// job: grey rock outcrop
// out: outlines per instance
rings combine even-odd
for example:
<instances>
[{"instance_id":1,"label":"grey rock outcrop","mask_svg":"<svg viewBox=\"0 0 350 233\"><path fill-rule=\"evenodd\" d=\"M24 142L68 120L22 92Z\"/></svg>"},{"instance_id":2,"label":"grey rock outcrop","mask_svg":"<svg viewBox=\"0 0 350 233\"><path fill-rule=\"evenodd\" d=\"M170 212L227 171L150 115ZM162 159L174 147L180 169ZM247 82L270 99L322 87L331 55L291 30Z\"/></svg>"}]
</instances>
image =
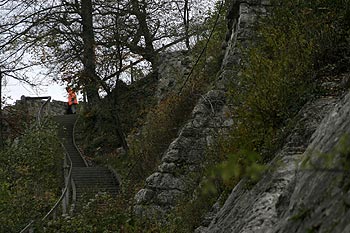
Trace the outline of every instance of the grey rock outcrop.
<instances>
[{"instance_id":1,"label":"grey rock outcrop","mask_svg":"<svg viewBox=\"0 0 350 233\"><path fill-rule=\"evenodd\" d=\"M281 217L288 208L291 196L296 184L301 179L297 177L298 164L305 155L305 151L310 141L311 136L319 126L322 120L331 110L337 103L337 98L321 98L307 103L297 116L295 127L286 141L287 142L269 165L271 172L269 172L252 188L248 190L245 185L245 180L242 180L234 189L224 205L208 227L201 227L196 230L196 233L235 232L245 233L252 232L259 232L263 233L274 232L273 230L281 219ZM314 135L311 140L315 143ZM310 151L310 145L307 150ZM290 232L286 230L282 232Z\"/></svg>"},{"instance_id":2,"label":"grey rock outcrop","mask_svg":"<svg viewBox=\"0 0 350 233\"><path fill-rule=\"evenodd\" d=\"M159 101L163 99L170 93L173 91L179 91L180 87L184 81L184 77L185 77L189 74L192 67L191 57L189 55L187 51L175 51L173 52L168 52L161 54L160 59L161 62L158 69L158 77L159 77L157 90L156 92L156 96Z\"/></svg>"},{"instance_id":3,"label":"grey rock outcrop","mask_svg":"<svg viewBox=\"0 0 350 233\"><path fill-rule=\"evenodd\" d=\"M311 101L303 107L297 117L295 127L283 147L276 155L269 165L270 169L256 185L249 189L245 186L246 181L242 180L234 189L224 205L212 220L210 224L202 226L196 229L195 233L213 233L217 232L256 233L335 232L350 232L350 224L348 220L350 215L349 200L350 191L349 160L350 143L349 139L340 143L340 138L350 134L350 93L342 98L327 96ZM239 85L239 68L241 60L242 47L247 46L254 41L246 40L244 35L252 35L250 19L245 24L243 19L250 18L243 16L250 10L267 14L268 2L259 1L255 4L251 1L234 1L229 20L229 27L234 32L228 35L229 40L227 44L226 55L218 87L224 89L230 78L236 77ZM323 83L330 89L339 89L339 82ZM310 156L313 166L308 168L302 165L302 161ZM324 157L325 153L334 158L327 166ZM343 154L339 153L339 142L343 148ZM347 83L349 74L343 74ZM341 83L340 89L348 86ZM266 8L259 8L259 3ZM237 47L237 43L243 46Z\"/></svg>"},{"instance_id":4,"label":"grey rock outcrop","mask_svg":"<svg viewBox=\"0 0 350 233\"><path fill-rule=\"evenodd\" d=\"M226 35L226 40L224 44L224 58L222 64L220 75L216 84L219 89L225 89L228 83L232 83L233 79L238 81L238 79L242 65L242 57L245 49L254 43L255 39L254 28L258 20L258 17L262 17L267 14L270 6L268 0L246 0L248 1L232 0L227 16L228 28Z\"/></svg>"},{"instance_id":5,"label":"grey rock outcrop","mask_svg":"<svg viewBox=\"0 0 350 233\"><path fill-rule=\"evenodd\" d=\"M225 107L224 109L225 99L224 92L220 91L210 91L202 98L192 112L192 119L187 122L180 132L178 137L172 142L163 156L157 171L147 178L145 187L136 194L135 201L134 211L136 215L149 218L158 217L163 217L171 211L175 206L178 200L191 194L198 183L198 175L195 174L202 170L205 154L205 150L212 140L212 136L221 128L225 128Z\"/></svg>"},{"instance_id":6,"label":"grey rock outcrop","mask_svg":"<svg viewBox=\"0 0 350 233\"><path fill-rule=\"evenodd\" d=\"M286 233L319 232L350 233L350 173L349 169L350 165L350 92L341 97L333 95L316 98L306 103L294 120L295 124L284 145L268 165L269 169L257 184L248 189L244 179L234 188L225 203L221 208L216 204L203 225L195 230L195 233ZM135 203L134 210L137 215L149 218L164 217L173 210L177 202L185 197L191 197L200 180L198 175L203 167L206 147L211 144L217 132L231 126L234 122L226 116L225 91L228 83L233 82L238 85L244 49L254 43L254 27L259 15L268 15L269 1L259 0L233 0L227 17L228 21L228 30L225 43L223 44L225 56L215 89L203 96L194 109L191 118L181 130L178 136L171 144L163 156L157 171L147 178L145 186L135 197ZM339 83L331 82L322 84L329 89L338 89ZM304 159L308 159L312 166L305 166ZM347 77L346 83L342 84L344 89L349 87ZM344 76L349 77L348 73Z\"/></svg>"},{"instance_id":7,"label":"grey rock outcrop","mask_svg":"<svg viewBox=\"0 0 350 233\"><path fill-rule=\"evenodd\" d=\"M198 185L200 179L199 175L203 168L205 157L205 152L207 148L213 141L218 132L224 130L232 125L233 121L228 118L227 109L225 105L225 90L227 83L236 78L239 74L239 66L241 66L242 47L236 45L238 44L246 46L253 41L253 27L258 15L265 14L266 1L258 1L233 1L230 12L228 16L229 22L229 30L227 34L226 50L222 66L221 72L218 76L216 90L211 90L201 98L193 110L191 118L180 131L177 138L172 142L163 156L157 171L147 178L145 187L138 192L135 197L134 213L138 216L144 217L152 219L157 218L162 218L172 211L178 201L190 197L195 189ZM158 91L160 98L162 91Z\"/></svg>"},{"instance_id":8,"label":"grey rock outcrop","mask_svg":"<svg viewBox=\"0 0 350 233\"><path fill-rule=\"evenodd\" d=\"M285 208L281 208L278 221L271 232L322 232L343 233L350 232L350 224L349 219L350 213L349 209L350 179L348 166L349 166L350 140L348 136L350 135L350 93L348 93L333 109L323 120L312 137L304 157L311 156L312 163L317 165L309 169L299 166L295 179L295 184L289 198L286 198L286 204ZM321 155L327 153L332 157L332 162L327 166ZM338 147L343 147L341 152ZM346 140L340 141L342 139Z\"/></svg>"}]
</instances>

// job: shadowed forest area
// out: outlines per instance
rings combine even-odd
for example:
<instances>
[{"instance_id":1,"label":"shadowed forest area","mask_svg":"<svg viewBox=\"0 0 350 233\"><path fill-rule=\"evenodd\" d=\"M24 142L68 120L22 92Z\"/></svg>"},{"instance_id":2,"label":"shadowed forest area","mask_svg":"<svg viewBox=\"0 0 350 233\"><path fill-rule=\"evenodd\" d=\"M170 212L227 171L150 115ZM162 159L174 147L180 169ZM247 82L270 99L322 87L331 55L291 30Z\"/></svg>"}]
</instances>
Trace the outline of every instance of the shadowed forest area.
<instances>
[{"instance_id":1,"label":"shadowed forest area","mask_svg":"<svg viewBox=\"0 0 350 233\"><path fill-rule=\"evenodd\" d=\"M332 109L347 103L344 99L350 87L350 2L345 0L254 1L158 0L125 0L9 1L0 1L0 63L1 85L6 85L6 80L15 79L34 86L41 84L29 75L29 69L39 70L43 78L70 86L80 97L76 114L67 114L67 103L41 100L25 99L1 108L0 197L0 232L133 232L248 232L301 232L317 232L321 229L342 229L333 232L346 232L347 227L305 224L320 210L310 204L311 200L301 204L293 199L292 190L300 191L297 181L283 175L289 172L295 174L300 170L342 170L338 186L347 194L348 150L347 123L339 123L342 135L336 137L333 145L315 152L307 147L317 145L317 128ZM92 176L99 176L100 172L104 172L95 185L113 184L117 189L82 192L81 184L88 190ZM264 192L270 192L272 197L257 204L256 210L248 204L264 198ZM271 188L268 184L282 181L289 184ZM287 159L279 154L293 155L290 164L283 165ZM289 226L291 220L296 223L294 231ZM328 189L322 200L328 200ZM50 214L53 207L57 210L57 214ZM264 209L268 201L273 207ZM298 212L288 205L294 204Z\"/></svg>"}]
</instances>

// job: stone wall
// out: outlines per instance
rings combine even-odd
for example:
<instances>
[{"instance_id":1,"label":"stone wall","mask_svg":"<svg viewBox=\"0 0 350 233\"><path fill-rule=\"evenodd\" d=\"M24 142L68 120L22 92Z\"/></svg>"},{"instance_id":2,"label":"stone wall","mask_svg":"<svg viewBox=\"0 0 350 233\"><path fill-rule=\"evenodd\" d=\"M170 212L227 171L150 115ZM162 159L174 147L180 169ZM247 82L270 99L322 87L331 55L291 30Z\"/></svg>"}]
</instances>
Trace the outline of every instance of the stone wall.
<instances>
[{"instance_id":1,"label":"stone wall","mask_svg":"<svg viewBox=\"0 0 350 233\"><path fill-rule=\"evenodd\" d=\"M228 29L226 35L226 40L223 45L225 55L223 60L219 77L217 83L217 88L224 90L228 83L237 80L239 83L238 79L242 65L242 57L245 48L249 47L255 40L254 28L257 22L258 17L262 17L267 14L270 6L268 0L248 0L244 1L238 0L231 0L231 5L228 11L227 20Z\"/></svg>"},{"instance_id":2,"label":"stone wall","mask_svg":"<svg viewBox=\"0 0 350 233\"><path fill-rule=\"evenodd\" d=\"M30 116L35 117L36 117L40 109L47 99L48 98L42 99L22 96L21 100L17 100L14 105L13 108L20 108ZM67 103L62 101L52 100L43 108L43 114L47 116L50 115L50 116L63 115L66 113L67 105Z\"/></svg>"}]
</instances>

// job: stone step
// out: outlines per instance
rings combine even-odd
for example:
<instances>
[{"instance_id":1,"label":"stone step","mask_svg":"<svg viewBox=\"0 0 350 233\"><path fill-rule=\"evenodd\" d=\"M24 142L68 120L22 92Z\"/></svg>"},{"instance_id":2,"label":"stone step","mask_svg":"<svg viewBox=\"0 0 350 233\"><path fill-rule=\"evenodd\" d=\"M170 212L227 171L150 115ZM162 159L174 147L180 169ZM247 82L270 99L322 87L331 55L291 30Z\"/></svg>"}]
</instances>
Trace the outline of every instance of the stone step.
<instances>
[{"instance_id":1,"label":"stone step","mask_svg":"<svg viewBox=\"0 0 350 233\"><path fill-rule=\"evenodd\" d=\"M76 119L76 115L64 115L55 117L55 120L61 125L59 134L63 141L64 146L72 161L73 168L72 171L72 178L74 182L76 189L76 210L80 210L83 204L100 192L106 192L112 196L116 196L119 191L119 184L116 178L112 172L108 169L103 167L87 167L77 148L75 146L73 142L73 129Z\"/></svg>"}]
</instances>

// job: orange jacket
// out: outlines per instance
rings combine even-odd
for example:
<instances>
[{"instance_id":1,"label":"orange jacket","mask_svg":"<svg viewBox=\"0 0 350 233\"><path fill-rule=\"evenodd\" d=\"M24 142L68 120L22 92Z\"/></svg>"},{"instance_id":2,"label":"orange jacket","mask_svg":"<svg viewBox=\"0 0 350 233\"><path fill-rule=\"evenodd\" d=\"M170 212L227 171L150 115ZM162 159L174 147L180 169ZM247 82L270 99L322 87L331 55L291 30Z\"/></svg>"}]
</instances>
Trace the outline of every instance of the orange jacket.
<instances>
[{"instance_id":1,"label":"orange jacket","mask_svg":"<svg viewBox=\"0 0 350 233\"><path fill-rule=\"evenodd\" d=\"M75 92L71 89L69 87L68 94L68 105L78 104L77 98Z\"/></svg>"}]
</instances>

